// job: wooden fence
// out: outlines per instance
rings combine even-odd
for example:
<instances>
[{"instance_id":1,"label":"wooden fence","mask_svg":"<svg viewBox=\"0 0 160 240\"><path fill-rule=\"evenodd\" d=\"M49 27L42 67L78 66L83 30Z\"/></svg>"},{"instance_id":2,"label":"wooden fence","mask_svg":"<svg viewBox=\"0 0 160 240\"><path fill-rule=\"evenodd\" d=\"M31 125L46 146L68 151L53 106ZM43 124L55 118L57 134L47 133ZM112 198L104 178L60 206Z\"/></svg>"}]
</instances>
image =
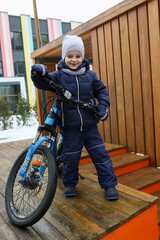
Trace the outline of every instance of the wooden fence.
<instances>
[{"instance_id":1,"label":"wooden fence","mask_svg":"<svg viewBox=\"0 0 160 240\"><path fill-rule=\"evenodd\" d=\"M137 2L137 5L128 10L128 5L125 11L119 13L99 26L92 30L91 34L92 44L93 68L98 74L100 79L105 80L105 84L108 86L109 94L111 99L110 116L108 122L100 126L105 141L117 144L127 145L130 152L149 154L151 158L151 165L155 165L160 166L160 15L160 1L156 0L150 1L129 1L132 2Z\"/></svg>"}]
</instances>

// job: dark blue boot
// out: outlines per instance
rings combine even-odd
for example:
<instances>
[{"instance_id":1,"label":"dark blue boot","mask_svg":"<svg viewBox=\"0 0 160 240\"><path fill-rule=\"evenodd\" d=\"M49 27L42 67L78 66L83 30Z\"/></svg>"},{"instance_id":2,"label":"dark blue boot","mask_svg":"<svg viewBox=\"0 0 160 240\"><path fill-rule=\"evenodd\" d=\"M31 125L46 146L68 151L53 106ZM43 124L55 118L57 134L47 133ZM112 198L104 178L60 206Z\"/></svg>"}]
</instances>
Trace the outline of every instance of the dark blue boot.
<instances>
[{"instance_id":1,"label":"dark blue boot","mask_svg":"<svg viewBox=\"0 0 160 240\"><path fill-rule=\"evenodd\" d=\"M106 199L111 201L118 200L119 199L119 195L118 192L115 187L109 187L111 188L106 188L105 191L105 197Z\"/></svg>"},{"instance_id":2,"label":"dark blue boot","mask_svg":"<svg viewBox=\"0 0 160 240\"><path fill-rule=\"evenodd\" d=\"M65 197L72 197L76 196L76 188L74 187L65 187L64 194Z\"/></svg>"}]
</instances>

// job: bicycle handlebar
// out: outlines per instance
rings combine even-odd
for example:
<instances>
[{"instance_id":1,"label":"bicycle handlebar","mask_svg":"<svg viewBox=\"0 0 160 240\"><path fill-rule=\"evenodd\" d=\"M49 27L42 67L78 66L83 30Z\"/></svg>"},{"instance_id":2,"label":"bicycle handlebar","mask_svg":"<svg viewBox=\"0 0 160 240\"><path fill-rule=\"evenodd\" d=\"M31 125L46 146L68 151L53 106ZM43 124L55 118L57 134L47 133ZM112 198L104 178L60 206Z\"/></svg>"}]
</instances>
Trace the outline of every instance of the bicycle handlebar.
<instances>
[{"instance_id":1,"label":"bicycle handlebar","mask_svg":"<svg viewBox=\"0 0 160 240\"><path fill-rule=\"evenodd\" d=\"M35 76L40 77L38 78L43 78L43 80L45 80L48 84L49 85L54 89L55 89L56 92L59 97L61 97L61 101L62 101L76 105L80 106L80 107L85 109L93 113L99 118L100 118L100 114L99 113L95 108L97 106L92 105L91 103L87 103L82 101L76 100L73 98L72 99L72 95L68 90L64 90L63 88L46 77L45 76L41 76L36 72L32 72L32 75Z\"/></svg>"}]
</instances>

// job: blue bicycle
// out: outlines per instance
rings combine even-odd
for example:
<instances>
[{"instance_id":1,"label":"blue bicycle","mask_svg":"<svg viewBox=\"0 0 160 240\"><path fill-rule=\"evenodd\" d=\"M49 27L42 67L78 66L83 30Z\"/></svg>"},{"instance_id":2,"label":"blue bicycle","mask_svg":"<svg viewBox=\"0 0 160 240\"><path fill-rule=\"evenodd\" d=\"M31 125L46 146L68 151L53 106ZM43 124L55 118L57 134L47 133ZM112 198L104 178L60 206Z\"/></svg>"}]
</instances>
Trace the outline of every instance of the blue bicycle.
<instances>
[{"instance_id":1,"label":"blue bicycle","mask_svg":"<svg viewBox=\"0 0 160 240\"><path fill-rule=\"evenodd\" d=\"M70 92L66 91L43 76L43 81L47 81L53 88L56 93L56 97L48 115L45 121L44 125L39 125L34 139L30 146L19 155L12 167L7 181L5 193L5 204L7 213L11 222L15 225L22 228L30 226L34 224L42 218L49 208L55 195L57 185L58 173L60 173L62 168L62 162L61 157L63 145L63 136L58 129L59 129L58 118L59 120L59 104L62 102L66 102L69 104L75 104L99 116L94 105L73 99Z\"/></svg>"}]
</instances>

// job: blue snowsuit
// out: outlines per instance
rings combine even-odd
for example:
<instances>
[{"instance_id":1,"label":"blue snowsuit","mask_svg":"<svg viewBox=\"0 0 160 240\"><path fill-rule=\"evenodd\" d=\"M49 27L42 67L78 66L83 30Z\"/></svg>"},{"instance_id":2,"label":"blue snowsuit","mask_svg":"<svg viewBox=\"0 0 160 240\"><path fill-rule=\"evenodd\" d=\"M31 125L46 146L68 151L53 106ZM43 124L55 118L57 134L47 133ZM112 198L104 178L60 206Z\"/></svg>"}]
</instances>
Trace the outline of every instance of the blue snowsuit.
<instances>
[{"instance_id":1,"label":"blue snowsuit","mask_svg":"<svg viewBox=\"0 0 160 240\"><path fill-rule=\"evenodd\" d=\"M65 187L75 187L78 182L78 166L83 146L86 148L97 170L99 182L102 188L114 187L117 183L117 179L114 172L111 160L105 147L102 139L98 130L97 124L99 120L93 113L72 104L62 103L61 106L61 127L63 131L64 140L63 145L63 156L62 154L63 166L62 178ZM88 60L84 59L80 67L75 71L71 69L66 65L64 60L62 59L58 64L56 71L48 73L46 69L46 76L56 83L64 88L64 89L69 91L74 99L94 104L98 101L98 105L97 106L101 117L106 116L106 111L110 105L110 99L107 90L102 81L97 79L95 72L89 69L89 64ZM53 91L45 82L40 81L36 78L32 77L35 86L41 89ZM32 70L41 73L37 65L33 65Z\"/></svg>"}]
</instances>

